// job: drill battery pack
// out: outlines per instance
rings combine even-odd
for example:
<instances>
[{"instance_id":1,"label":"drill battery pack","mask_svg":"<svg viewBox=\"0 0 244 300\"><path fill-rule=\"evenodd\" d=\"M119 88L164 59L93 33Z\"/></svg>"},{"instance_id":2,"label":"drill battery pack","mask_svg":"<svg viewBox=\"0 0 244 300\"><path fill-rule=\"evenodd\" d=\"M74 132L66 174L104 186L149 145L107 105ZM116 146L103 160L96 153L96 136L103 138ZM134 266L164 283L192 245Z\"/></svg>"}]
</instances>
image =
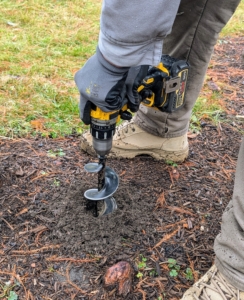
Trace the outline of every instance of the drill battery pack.
<instances>
[{"instance_id":1,"label":"drill battery pack","mask_svg":"<svg viewBox=\"0 0 244 300\"><path fill-rule=\"evenodd\" d=\"M141 85L139 86L138 91L142 98L142 102L141 103L147 106L157 108L162 111L171 113L180 109L184 105L185 93L188 75L189 68L189 64L185 61L176 59L168 55L162 55L161 61L158 66L150 68L147 75L143 80Z\"/></svg>"}]
</instances>

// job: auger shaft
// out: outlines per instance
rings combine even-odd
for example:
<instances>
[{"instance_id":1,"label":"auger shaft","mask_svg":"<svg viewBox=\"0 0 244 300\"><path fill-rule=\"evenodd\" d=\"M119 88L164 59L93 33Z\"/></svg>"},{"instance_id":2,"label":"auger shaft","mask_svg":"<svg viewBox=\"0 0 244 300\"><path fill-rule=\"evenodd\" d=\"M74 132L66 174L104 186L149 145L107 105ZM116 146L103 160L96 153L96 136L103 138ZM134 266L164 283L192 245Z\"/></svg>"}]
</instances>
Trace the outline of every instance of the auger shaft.
<instances>
[{"instance_id":1,"label":"auger shaft","mask_svg":"<svg viewBox=\"0 0 244 300\"><path fill-rule=\"evenodd\" d=\"M99 159L99 165L103 166L102 167L100 171L98 173L98 191L102 190L105 184L105 173L106 161L106 157L104 156L100 156ZM98 212L98 201L95 201L94 206L94 216L97 217L98 217L99 213Z\"/></svg>"},{"instance_id":2,"label":"auger shaft","mask_svg":"<svg viewBox=\"0 0 244 300\"><path fill-rule=\"evenodd\" d=\"M105 172L106 162L106 158L105 156L103 157L100 156L99 159L99 165L102 165L102 167L100 171L98 173L98 191L100 191L103 187L105 183Z\"/></svg>"}]
</instances>

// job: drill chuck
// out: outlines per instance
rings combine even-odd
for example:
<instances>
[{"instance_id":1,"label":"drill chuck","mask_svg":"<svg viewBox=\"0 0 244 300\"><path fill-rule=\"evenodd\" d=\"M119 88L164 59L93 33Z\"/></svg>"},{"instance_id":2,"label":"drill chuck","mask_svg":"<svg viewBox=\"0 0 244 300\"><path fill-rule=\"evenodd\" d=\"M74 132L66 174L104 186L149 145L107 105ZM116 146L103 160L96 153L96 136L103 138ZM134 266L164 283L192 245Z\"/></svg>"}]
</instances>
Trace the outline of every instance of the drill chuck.
<instances>
[{"instance_id":1,"label":"drill chuck","mask_svg":"<svg viewBox=\"0 0 244 300\"><path fill-rule=\"evenodd\" d=\"M100 120L95 118L91 118L91 122L90 131L93 138L93 147L96 152L98 156L106 156L110 151L112 147L112 141L114 133L115 133L116 121L117 117L110 120Z\"/></svg>"}]
</instances>

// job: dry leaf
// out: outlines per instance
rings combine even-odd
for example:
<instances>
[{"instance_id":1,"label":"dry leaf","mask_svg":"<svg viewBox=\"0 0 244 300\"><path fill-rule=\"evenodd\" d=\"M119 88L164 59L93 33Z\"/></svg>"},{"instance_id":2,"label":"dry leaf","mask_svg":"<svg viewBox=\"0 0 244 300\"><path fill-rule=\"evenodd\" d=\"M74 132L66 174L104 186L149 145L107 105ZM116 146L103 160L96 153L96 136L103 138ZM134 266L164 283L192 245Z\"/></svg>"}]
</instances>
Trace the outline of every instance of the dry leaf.
<instances>
[{"instance_id":1,"label":"dry leaf","mask_svg":"<svg viewBox=\"0 0 244 300\"><path fill-rule=\"evenodd\" d=\"M24 172L22 168L20 166L18 170L16 170L15 174L18 176L23 176L24 174Z\"/></svg>"},{"instance_id":2,"label":"dry leaf","mask_svg":"<svg viewBox=\"0 0 244 300\"><path fill-rule=\"evenodd\" d=\"M43 122L45 122L41 119L36 119L38 120L31 120L30 123L33 128L37 130L43 130Z\"/></svg>"},{"instance_id":3,"label":"dry leaf","mask_svg":"<svg viewBox=\"0 0 244 300\"><path fill-rule=\"evenodd\" d=\"M183 164L188 167L192 167L196 166L196 163L189 161L187 161Z\"/></svg>"},{"instance_id":4,"label":"dry leaf","mask_svg":"<svg viewBox=\"0 0 244 300\"><path fill-rule=\"evenodd\" d=\"M182 214L186 214L194 216L194 212L193 214L191 211L183 209L178 207L172 206L167 206L168 209L174 212L177 212Z\"/></svg>"},{"instance_id":5,"label":"dry leaf","mask_svg":"<svg viewBox=\"0 0 244 300\"><path fill-rule=\"evenodd\" d=\"M121 177L126 173L125 169L124 171L123 171L118 175Z\"/></svg>"},{"instance_id":6,"label":"dry leaf","mask_svg":"<svg viewBox=\"0 0 244 300\"><path fill-rule=\"evenodd\" d=\"M207 84L208 82L208 86L210 90L216 91L220 91L220 89L217 84L213 81L208 81Z\"/></svg>"},{"instance_id":7,"label":"dry leaf","mask_svg":"<svg viewBox=\"0 0 244 300\"><path fill-rule=\"evenodd\" d=\"M196 133L192 134L194 133L188 133L187 136L189 139L193 139L197 137L199 135Z\"/></svg>"},{"instance_id":8,"label":"dry leaf","mask_svg":"<svg viewBox=\"0 0 244 300\"><path fill-rule=\"evenodd\" d=\"M165 196L163 191L159 196L156 202L156 209L161 208L165 205Z\"/></svg>"},{"instance_id":9,"label":"dry leaf","mask_svg":"<svg viewBox=\"0 0 244 300\"><path fill-rule=\"evenodd\" d=\"M178 233L178 229L177 229L172 232L168 234L165 234L165 235L153 248L159 247L161 244L167 241L176 234L177 231Z\"/></svg>"},{"instance_id":10,"label":"dry leaf","mask_svg":"<svg viewBox=\"0 0 244 300\"><path fill-rule=\"evenodd\" d=\"M15 215L16 217L25 213L28 212L28 208L25 208L23 209Z\"/></svg>"},{"instance_id":11,"label":"dry leaf","mask_svg":"<svg viewBox=\"0 0 244 300\"><path fill-rule=\"evenodd\" d=\"M128 262L124 261L121 261L109 268L106 272L104 278L104 282L105 286L109 287L114 285L118 286L118 293L119 295L123 295L124 297L131 291L132 279L133 271L131 266Z\"/></svg>"},{"instance_id":12,"label":"dry leaf","mask_svg":"<svg viewBox=\"0 0 244 300\"><path fill-rule=\"evenodd\" d=\"M178 170L175 168L173 169L172 170L172 178L176 180L177 181L178 180L180 175Z\"/></svg>"}]
</instances>

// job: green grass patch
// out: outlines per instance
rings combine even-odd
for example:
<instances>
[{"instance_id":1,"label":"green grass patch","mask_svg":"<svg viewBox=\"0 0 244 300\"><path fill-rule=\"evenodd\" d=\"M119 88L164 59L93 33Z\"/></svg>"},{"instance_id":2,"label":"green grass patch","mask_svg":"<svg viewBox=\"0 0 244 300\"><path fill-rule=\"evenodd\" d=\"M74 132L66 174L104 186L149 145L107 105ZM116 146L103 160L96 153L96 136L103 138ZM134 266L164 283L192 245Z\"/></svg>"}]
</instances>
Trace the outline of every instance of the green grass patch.
<instances>
[{"instance_id":1,"label":"green grass patch","mask_svg":"<svg viewBox=\"0 0 244 300\"><path fill-rule=\"evenodd\" d=\"M0 136L7 136L11 137L37 135L56 137L76 132L82 133L84 126L79 118L78 100L79 96L73 78L75 73L95 51L98 38L101 1L89 0L61 0L57 1L43 0L29 0L21 1L1 0L0 6ZM231 20L222 33L221 37L234 34L243 33L244 0L242 0L240 6ZM199 100L194 111L196 118L200 117L197 111L205 111L199 103L204 105L204 101Z\"/></svg>"},{"instance_id":2,"label":"green grass patch","mask_svg":"<svg viewBox=\"0 0 244 300\"><path fill-rule=\"evenodd\" d=\"M221 93L217 92L214 92L211 96L207 98L203 97L199 97L196 102L193 109L191 117L190 126L190 130L194 132L199 132L201 129L201 122L205 120L206 121L210 121L216 124L220 121L220 116L223 114L224 110L219 101L222 97Z\"/></svg>"},{"instance_id":3,"label":"green grass patch","mask_svg":"<svg viewBox=\"0 0 244 300\"><path fill-rule=\"evenodd\" d=\"M201 130L200 124L201 120L207 120L212 122L216 125L222 119L220 118L223 113L225 109L223 106L223 97L221 92L215 91L213 93L207 93L207 97L200 96L197 100L194 106L192 113L190 125L190 130L196 132ZM227 24L223 29L220 34L219 43L222 43L223 39L227 37L240 36L244 35L244 0L241 1L236 11ZM204 89L207 90L207 88L205 85ZM221 83L218 84L221 85Z\"/></svg>"},{"instance_id":4,"label":"green grass patch","mask_svg":"<svg viewBox=\"0 0 244 300\"><path fill-rule=\"evenodd\" d=\"M101 1L88 1L84 0L60 1L56 2L44 0L35 0L17 1L1 0L0 5L0 107L0 136L19 136L34 135L39 132L43 135L60 136L74 132L82 132L83 126L79 118L78 101L79 96L73 79L74 74L95 51L97 43L99 28L99 18L101 6Z\"/></svg>"},{"instance_id":5,"label":"green grass patch","mask_svg":"<svg viewBox=\"0 0 244 300\"><path fill-rule=\"evenodd\" d=\"M236 11L228 23L223 29L220 35L220 39L221 38L228 36L232 36L236 35L241 36L244 34L244 0L241 0L241 1Z\"/></svg>"}]
</instances>

